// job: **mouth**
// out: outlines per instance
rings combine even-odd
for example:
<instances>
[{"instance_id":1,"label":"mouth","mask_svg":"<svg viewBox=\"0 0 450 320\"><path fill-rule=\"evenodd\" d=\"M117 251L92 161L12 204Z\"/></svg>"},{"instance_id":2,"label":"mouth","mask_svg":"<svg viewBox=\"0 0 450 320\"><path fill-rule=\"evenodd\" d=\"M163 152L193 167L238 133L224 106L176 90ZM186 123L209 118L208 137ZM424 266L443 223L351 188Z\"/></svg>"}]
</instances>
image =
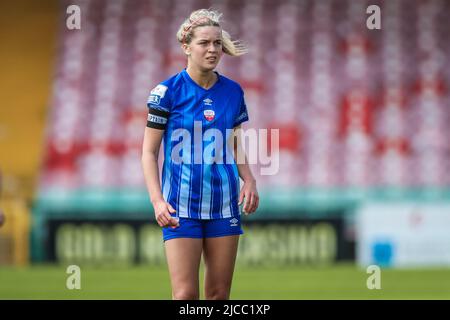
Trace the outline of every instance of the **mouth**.
<instances>
[{"instance_id":1,"label":"mouth","mask_svg":"<svg viewBox=\"0 0 450 320\"><path fill-rule=\"evenodd\" d=\"M208 57L205 59L209 62L213 62L212 63L217 61L217 57Z\"/></svg>"}]
</instances>

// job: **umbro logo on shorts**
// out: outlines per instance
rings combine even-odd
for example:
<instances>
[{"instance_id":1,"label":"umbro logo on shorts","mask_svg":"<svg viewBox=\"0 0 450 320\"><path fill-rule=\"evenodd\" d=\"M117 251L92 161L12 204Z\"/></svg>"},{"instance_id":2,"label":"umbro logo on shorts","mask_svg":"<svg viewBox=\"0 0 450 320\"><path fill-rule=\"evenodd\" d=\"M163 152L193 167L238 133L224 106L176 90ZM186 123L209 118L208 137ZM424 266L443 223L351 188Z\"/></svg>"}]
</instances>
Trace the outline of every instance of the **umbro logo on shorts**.
<instances>
[{"instance_id":1,"label":"umbro logo on shorts","mask_svg":"<svg viewBox=\"0 0 450 320\"><path fill-rule=\"evenodd\" d=\"M239 226L237 225L238 219L234 218L230 220L230 224L231 222L230 226Z\"/></svg>"}]
</instances>

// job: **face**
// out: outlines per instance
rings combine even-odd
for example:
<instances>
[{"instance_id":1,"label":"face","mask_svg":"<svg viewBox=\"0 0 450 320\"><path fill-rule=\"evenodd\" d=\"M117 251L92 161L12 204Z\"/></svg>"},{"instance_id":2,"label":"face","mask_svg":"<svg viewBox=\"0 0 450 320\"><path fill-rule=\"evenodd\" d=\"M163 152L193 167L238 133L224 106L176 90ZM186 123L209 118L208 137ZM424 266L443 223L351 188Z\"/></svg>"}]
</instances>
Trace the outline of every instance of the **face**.
<instances>
[{"instance_id":1,"label":"face","mask_svg":"<svg viewBox=\"0 0 450 320\"><path fill-rule=\"evenodd\" d=\"M221 30L219 27L211 26L205 26L201 27L197 27L194 31L190 44L184 44L183 48L188 57L188 62L191 67L197 68L201 71L211 71L215 69L222 55L222 43Z\"/></svg>"}]
</instances>

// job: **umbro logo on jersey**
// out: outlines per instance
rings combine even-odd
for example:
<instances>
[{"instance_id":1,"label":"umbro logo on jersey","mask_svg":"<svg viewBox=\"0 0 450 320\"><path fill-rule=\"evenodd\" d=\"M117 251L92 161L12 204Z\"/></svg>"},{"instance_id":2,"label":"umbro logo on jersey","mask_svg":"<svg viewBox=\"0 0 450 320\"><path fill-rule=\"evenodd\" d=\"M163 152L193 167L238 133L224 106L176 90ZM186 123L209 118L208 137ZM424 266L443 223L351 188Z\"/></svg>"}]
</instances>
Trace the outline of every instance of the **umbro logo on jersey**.
<instances>
[{"instance_id":1,"label":"umbro logo on jersey","mask_svg":"<svg viewBox=\"0 0 450 320\"><path fill-rule=\"evenodd\" d=\"M239 226L237 224L239 220L235 218L234 218L230 220L230 226Z\"/></svg>"},{"instance_id":2,"label":"umbro logo on jersey","mask_svg":"<svg viewBox=\"0 0 450 320\"><path fill-rule=\"evenodd\" d=\"M207 121L211 121L215 118L215 114L214 110L208 109L209 110L204 110L204 116Z\"/></svg>"},{"instance_id":3,"label":"umbro logo on jersey","mask_svg":"<svg viewBox=\"0 0 450 320\"><path fill-rule=\"evenodd\" d=\"M210 106L211 106L213 102L214 101L208 98L206 99L203 100L203 101L205 105Z\"/></svg>"}]
</instances>

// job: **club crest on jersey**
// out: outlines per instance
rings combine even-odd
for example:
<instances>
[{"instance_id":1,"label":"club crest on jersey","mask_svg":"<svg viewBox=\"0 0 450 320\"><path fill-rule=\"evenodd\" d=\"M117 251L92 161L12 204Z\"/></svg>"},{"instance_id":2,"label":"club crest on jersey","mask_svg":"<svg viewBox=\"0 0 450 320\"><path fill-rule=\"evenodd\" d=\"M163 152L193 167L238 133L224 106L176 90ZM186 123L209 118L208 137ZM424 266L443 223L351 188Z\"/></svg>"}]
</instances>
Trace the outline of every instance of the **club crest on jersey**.
<instances>
[{"instance_id":1,"label":"club crest on jersey","mask_svg":"<svg viewBox=\"0 0 450 320\"><path fill-rule=\"evenodd\" d=\"M208 109L209 110L204 110L204 116L207 121L211 121L215 118L215 114L214 110Z\"/></svg>"}]
</instances>

